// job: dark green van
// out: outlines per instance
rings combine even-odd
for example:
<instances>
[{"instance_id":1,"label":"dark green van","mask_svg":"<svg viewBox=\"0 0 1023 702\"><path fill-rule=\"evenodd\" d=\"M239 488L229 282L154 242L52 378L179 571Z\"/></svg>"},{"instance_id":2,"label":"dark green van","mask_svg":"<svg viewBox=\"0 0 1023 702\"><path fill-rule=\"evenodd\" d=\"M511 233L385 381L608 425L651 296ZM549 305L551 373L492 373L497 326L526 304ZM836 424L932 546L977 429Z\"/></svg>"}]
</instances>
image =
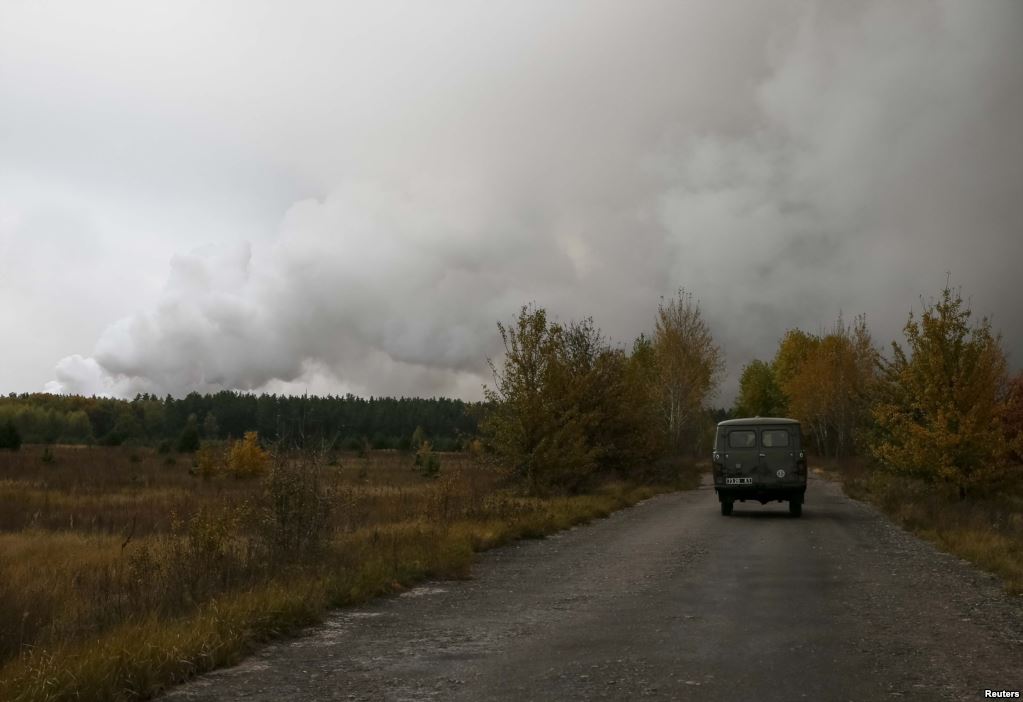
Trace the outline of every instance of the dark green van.
<instances>
[{"instance_id":1,"label":"dark green van","mask_svg":"<svg viewBox=\"0 0 1023 702\"><path fill-rule=\"evenodd\" d=\"M807 466L802 446L800 424L796 420L785 418L755 417L723 421L718 423L713 452L713 469L715 489L720 501L722 515L728 516L732 513L734 502L752 500L765 504L772 501L788 501L790 514L797 517L801 515L806 490Z\"/></svg>"}]
</instances>

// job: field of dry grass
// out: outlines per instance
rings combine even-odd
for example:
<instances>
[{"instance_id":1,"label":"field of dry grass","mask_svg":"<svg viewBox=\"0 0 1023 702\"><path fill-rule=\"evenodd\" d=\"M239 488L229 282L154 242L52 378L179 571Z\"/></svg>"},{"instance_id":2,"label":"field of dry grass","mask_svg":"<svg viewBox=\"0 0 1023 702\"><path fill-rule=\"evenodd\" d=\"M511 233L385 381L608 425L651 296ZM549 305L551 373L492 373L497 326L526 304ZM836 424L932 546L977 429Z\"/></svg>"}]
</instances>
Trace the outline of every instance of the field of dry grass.
<instances>
[{"instance_id":1,"label":"field of dry grass","mask_svg":"<svg viewBox=\"0 0 1023 702\"><path fill-rule=\"evenodd\" d=\"M143 699L193 674L236 661L260 641L287 633L318 620L327 609L396 591L426 577L459 578L468 575L473 553L516 538L535 537L607 514L669 487L699 480L694 470L680 472L673 483L659 488L610 483L588 495L542 499L525 497L504 485L499 475L464 454L440 454L441 474L432 480L415 471L413 455L391 452L277 458L268 474L260 478L196 477L190 456L162 454L143 448L56 447L45 457L42 447L28 446L17 452L0 452L0 700Z\"/></svg>"},{"instance_id":2,"label":"field of dry grass","mask_svg":"<svg viewBox=\"0 0 1023 702\"><path fill-rule=\"evenodd\" d=\"M933 485L869 469L860 459L841 462L818 462L818 466L831 476L842 481L845 492L851 497L874 504L900 525L943 549L1001 577L1009 594L1023 595L1023 467L1018 467L1010 480L1004 481L981 495L973 496L966 500L942 494Z\"/></svg>"}]
</instances>

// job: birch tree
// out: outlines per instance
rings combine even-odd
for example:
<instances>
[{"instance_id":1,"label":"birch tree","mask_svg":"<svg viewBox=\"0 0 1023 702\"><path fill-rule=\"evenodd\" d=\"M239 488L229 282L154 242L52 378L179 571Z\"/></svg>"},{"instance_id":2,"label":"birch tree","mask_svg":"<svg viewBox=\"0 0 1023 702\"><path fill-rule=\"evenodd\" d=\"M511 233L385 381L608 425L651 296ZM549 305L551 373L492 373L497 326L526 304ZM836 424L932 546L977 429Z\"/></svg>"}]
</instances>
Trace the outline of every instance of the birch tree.
<instances>
[{"instance_id":1,"label":"birch tree","mask_svg":"<svg viewBox=\"0 0 1023 702\"><path fill-rule=\"evenodd\" d=\"M687 437L692 439L697 427L697 421L708 399L712 397L724 367L721 350L715 342L699 306L690 293L681 288L676 295L667 301L662 300L658 307L653 343L658 368L659 400L662 422L670 449L677 452L684 448Z\"/></svg>"}]
</instances>

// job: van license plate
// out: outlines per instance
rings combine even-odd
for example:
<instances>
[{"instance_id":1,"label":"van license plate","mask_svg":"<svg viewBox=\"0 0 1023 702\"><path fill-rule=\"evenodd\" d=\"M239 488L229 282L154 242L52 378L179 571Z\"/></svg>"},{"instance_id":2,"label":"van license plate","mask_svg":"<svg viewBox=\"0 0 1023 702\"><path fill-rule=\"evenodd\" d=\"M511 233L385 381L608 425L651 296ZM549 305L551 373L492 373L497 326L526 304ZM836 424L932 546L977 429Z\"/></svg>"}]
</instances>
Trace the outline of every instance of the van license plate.
<instances>
[{"instance_id":1,"label":"van license plate","mask_svg":"<svg viewBox=\"0 0 1023 702\"><path fill-rule=\"evenodd\" d=\"M726 485L752 485L752 477L735 477L733 478L725 478Z\"/></svg>"}]
</instances>

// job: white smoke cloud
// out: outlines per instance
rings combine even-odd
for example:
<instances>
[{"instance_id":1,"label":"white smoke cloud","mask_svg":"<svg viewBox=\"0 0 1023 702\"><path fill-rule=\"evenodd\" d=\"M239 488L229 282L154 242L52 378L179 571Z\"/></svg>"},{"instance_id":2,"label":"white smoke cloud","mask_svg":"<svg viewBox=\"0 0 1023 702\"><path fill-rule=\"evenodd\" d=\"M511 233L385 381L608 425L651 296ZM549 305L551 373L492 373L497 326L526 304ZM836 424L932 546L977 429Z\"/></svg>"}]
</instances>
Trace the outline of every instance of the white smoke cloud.
<instances>
[{"instance_id":1,"label":"white smoke cloud","mask_svg":"<svg viewBox=\"0 0 1023 702\"><path fill-rule=\"evenodd\" d=\"M683 285L699 296L731 365L722 401L727 402L742 363L770 356L785 328L826 326L840 313L866 312L879 342L896 337L918 295L936 293L949 269L980 311L993 313L1011 351L1019 354L1023 328L1015 263L1023 258L1018 201L1023 192L1023 144L1017 118L1023 111L1023 11L1017 3L898 2L708 5L530 4L490 15L460 4L432 16L423 34L409 35L399 17L349 57L316 54L320 32L296 53L287 75L266 78L288 109L261 101L268 114L236 123L242 136L266 142L271 161L294 163L317 195L291 204L270 233L242 246L224 241L176 257L159 300L107 327L89 357L69 356L58 363L49 391L123 394L228 389L478 396L487 377L486 358L499 352L494 323L534 300L564 318L588 315L623 344L650 328L658 298ZM303 67L322 82L336 66L342 91L300 84Z\"/></svg>"}]
</instances>

